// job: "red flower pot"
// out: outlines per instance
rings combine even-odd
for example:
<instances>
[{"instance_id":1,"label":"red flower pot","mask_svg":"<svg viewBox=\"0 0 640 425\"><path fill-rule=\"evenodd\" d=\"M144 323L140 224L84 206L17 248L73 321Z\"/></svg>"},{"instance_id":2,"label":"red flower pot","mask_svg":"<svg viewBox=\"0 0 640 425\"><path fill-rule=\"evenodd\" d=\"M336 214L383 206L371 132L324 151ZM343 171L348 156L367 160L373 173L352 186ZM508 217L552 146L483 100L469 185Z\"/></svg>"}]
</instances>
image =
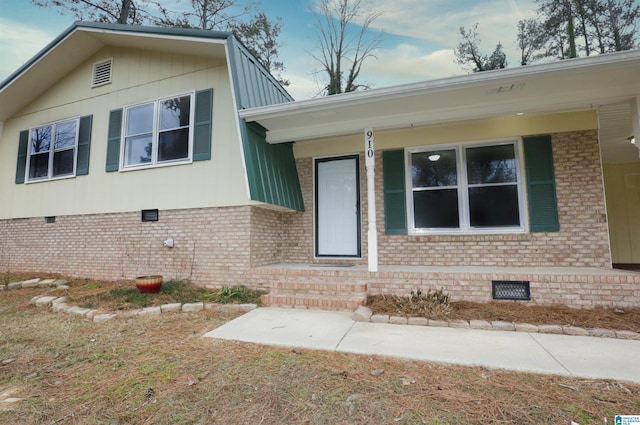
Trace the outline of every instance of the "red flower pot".
<instances>
[{"instance_id":1,"label":"red flower pot","mask_svg":"<svg viewBox=\"0 0 640 425\"><path fill-rule=\"evenodd\" d=\"M156 293L160 292L163 280L162 276L142 276L135 279L136 286L140 294L141 293Z\"/></svg>"}]
</instances>

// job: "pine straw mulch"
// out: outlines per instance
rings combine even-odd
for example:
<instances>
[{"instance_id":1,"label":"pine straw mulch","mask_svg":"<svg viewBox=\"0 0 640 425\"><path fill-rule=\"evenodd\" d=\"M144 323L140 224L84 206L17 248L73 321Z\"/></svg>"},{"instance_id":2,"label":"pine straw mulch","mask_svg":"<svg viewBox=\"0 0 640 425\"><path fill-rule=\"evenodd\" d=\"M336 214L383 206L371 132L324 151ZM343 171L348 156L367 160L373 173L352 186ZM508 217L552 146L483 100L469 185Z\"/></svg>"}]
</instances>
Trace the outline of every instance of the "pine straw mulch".
<instances>
[{"instance_id":1,"label":"pine straw mulch","mask_svg":"<svg viewBox=\"0 0 640 425\"><path fill-rule=\"evenodd\" d=\"M31 298L41 293L40 288L0 292L0 330L3 342L0 346L0 423L49 424L309 424L559 424L602 424L605 417L612 424L614 415L640 413L640 385L618 382L511 372L360 355L308 350L296 350L210 339L200 336L233 318L211 311L118 319L96 324L73 315L57 314L28 304ZM15 398L13 403L2 402L8 397Z\"/></svg>"},{"instance_id":2,"label":"pine straw mulch","mask_svg":"<svg viewBox=\"0 0 640 425\"><path fill-rule=\"evenodd\" d=\"M426 317L431 319L444 320L473 320L502 321L514 323L527 323L537 325L552 325L573 326L585 328L599 328L615 330L627 330L640 332L640 308L607 308L599 307L592 309L580 309L572 308L562 305L545 306L535 305L526 305L521 302L509 301L482 303L477 303L462 301L454 301L449 304L450 308L448 313L440 314L436 317ZM368 296L367 305L375 314L385 314L406 317L411 316L405 308L398 302L391 302L393 298L403 298L389 295Z\"/></svg>"}]
</instances>

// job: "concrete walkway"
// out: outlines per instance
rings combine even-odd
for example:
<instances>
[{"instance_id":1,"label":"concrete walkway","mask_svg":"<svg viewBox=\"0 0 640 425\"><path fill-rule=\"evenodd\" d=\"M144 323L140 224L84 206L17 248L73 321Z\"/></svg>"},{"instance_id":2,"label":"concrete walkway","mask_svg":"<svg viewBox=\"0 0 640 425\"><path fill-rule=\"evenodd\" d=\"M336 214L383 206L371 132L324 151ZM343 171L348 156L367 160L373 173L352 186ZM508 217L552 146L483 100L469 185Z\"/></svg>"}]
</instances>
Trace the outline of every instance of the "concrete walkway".
<instances>
[{"instance_id":1,"label":"concrete walkway","mask_svg":"<svg viewBox=\"0 0 640 425\"><path fill-rule=\"evenodd\" d=\"M337 312L272 308L259 308L243 315L204 335L208 337L280 346L397 357L401 358L529 372L601 379L609 379L640 383L640 341L591 337L515 332L509 332L354 322L349 312Z\"/></svg>"}]
</instances>

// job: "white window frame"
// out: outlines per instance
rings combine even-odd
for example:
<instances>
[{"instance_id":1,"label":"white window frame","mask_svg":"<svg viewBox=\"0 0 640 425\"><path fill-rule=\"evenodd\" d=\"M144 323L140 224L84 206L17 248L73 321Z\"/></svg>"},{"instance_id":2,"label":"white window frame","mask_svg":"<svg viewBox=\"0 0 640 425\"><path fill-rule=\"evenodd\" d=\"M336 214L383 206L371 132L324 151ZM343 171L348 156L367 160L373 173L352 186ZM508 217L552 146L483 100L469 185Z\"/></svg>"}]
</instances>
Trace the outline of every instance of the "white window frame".
<instances>
[{"instance_id":1,"label":"white window frame","mask_svg":"<svg viewBox=\"0 0 640 425\"><path fill-rule=\"evenodd\" d=\"M29 136L28 140L25 176L25 182L30 183L63 179L75 177L76 172L80 124L80 117L79 116L59 120L52 122L39 125L29 128ZM54 160L56 152L72 149L68 147L56 150L55 145L55 139L56 129L59 124L65 123L71 121L75 121L75 141L73 147L74 154L73 157L73 172L57 176L53 176L54 166ZM33 130L51 126L51 140L49 149L48 168L47 176L31 178L30 174L32 151L32 142Z\"/></svg>"},{"instance_id":2,"label":"white window frame","mask_svg":"<svg viewBox=\"0 0 640 425\"><path fill-rule=\"evenodd\" d=\"M437 234L489 234L524 233L528 231L528 215L526 193L526 185L524 169L524 157L521 137L478 142L469 142L441 145L433 145L407 149L405 153L406 203L408 223L408 233L414 235ZM499 146L500 145L513 145L515 152L519 217L520 225L505 227L486 227L478 228L470 226L469 199L468 190L469 186L466 169L466 148ZM459 228L416 228L415 223L413 194L414 190L411 172L411 154L435 151L441 150L455 150L456 154L457 182L458 208L460 223Z\"/></svg>"},{"instance_id":3,"label":"white window frame","mask_svg":"<svg viewBox=\"0 0 640 425\"><path fill-rule=\"evenodd\" d=\"M126 171L186 164L192 163L193 159L193 146L194 132L195 110L195 90L178 94L138 103L128 105L123 108L123 114L120 147L120 171ZM158 161L159 135L161 132L159 128L161 111L159 105L165 100L190 96L188 151L188 157L172 160ZM130 109L151 104L153 104L152 143L151 161L147 163L132 164L128 165L125 163L127 146L126 143L127 136L128 112Z\"/></svg>"}]
</instances>

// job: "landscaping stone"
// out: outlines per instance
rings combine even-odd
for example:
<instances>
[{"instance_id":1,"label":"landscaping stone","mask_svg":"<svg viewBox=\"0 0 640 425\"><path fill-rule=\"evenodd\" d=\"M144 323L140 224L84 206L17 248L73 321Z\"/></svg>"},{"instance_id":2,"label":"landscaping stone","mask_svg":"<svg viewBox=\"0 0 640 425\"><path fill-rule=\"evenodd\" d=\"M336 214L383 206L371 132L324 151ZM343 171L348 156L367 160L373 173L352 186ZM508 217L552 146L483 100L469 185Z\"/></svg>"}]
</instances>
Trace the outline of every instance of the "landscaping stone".
<instances>
[{"instance_id":1,"label":"landscaping stone","mask_svg":"<svg viewBox=\"0 0 640 425\"><path fill-rule=\"evenodd\" d=\"M616 332L612 330L599 328L594 328L589 330L590 337L591 336L597 337L616 338Z\"/></svg>"},{"instance_id":2,"label":"landscaping stone","mask_svg":"<svg viewBox=\"0 0 640 425\"><path fill-rule=\"evenodd\" d=\"M180 303L173 303L169 304L163 304L160 306L161 310L162 313L171 312L180 312L182 308L182 304Z\"/></svg>"},{"instance_id":3,"label":"landscaping stone","mask_svg":"<svg viewBox=\"0 0 640 425\"><path fill-rule=\"evenodd\" d=\"M13 358L10 358L2 360L2 365L10 364L11 363L15 361L17 359Z\"/></svg>"},{"instance_id":4,"label":"landscaping stone","mask_svg":"<svg viewBox=\"0 0 640 425\"><path fill-rule=\"evenodd\" d=\"M142 309L133 309L135 310L131 310L120 312L119 311L118 316L126 318L134 317L139 315L142 311Z\"/></svg>"},{"instance_id":5,"label":"landscaping stone","mask_svg":"<svg viewBox=\"0 0 640 425\"><path fill-rule=\"evenodd\" d=\"M52 308L53 312L65 312L71 308L72 307L64 302L62 302L58 303L52 304Z\"/></svg>"},{"instance_id":6,"label":"landscaping stone","mask_svg":"<svg viewBox=\"0 0 640 425\"><path fill-rule=\"evenodd\" d=\"M638 333L631 331L621 330L623 331L615 331L616 335L616 337L620 339L633 340L640 340L640 333Z\"/></svg>"},{"instance_id":7,"label":"landscaping stone","mask_svg":"<svg viewBox=\"0 0 640 425\"><path fill-rule=\"evenodd\" d=\"M38 283L40 282L40 279L38 278L34 279L32 279L25 281L22 282L22 288L29 288L38 287Z\"/></svg>"},{"instance_id":8,"label":"landscaping stone","mask_svg":"<svg viewBox=\"0 0 640 425\"><path fill-rule=\"evenodd\" d=\"M426 326L429 324L429 320L423 317L412 317L408 319L408 325L421 326Z\"/></svg>"},{"instance_id":9,"label":"landscaping stone","mask_svg":"<svg viewBox=\"0 0 640 425\"><path fill-rule=\"evenodd\" d=\"M63 303L67 301L69 299L66 297L59 297L51 301L51 304L54 305L59 303Z\"/></svg>"},{"instance_id":10,"label":"landscaping stone","mask_svg":"<svg viewBox=\"0 0 640 425\"><path fill-rule=\"evenodd\" d=\"M93 319L96 314L99 314L99 312L100 311L91 309L90 311L86 313L85 317L91 320Z\"/></svg>"},{"instance_id":11,"label":"landscaping stone","mask_svg":"<svg viewBox=\"0 0 640 425\"><path fill-rule=\"evenodd\" d=\"M433 327L449 327L449 323L450 324L448 321L440 320L428 320L428 326Z\"/></svg>"},{"instance_id":12,"label":"landscaping stone","mask_svg":"<svg viewBox=\"0 0 640 425\"><path fill-rule=\"evenodd\" d=\"M61 279L57 279L52 282L52 286L58 287L62 285L65 285L69 282L67 280Z\"/></svg>"},{"instance_id":13,"label":"landscaping stone","mask_svg":"<svg viewBox=\"0 0 640 425\"><path fill-rule=\"evenodd\" d=\"M589 336L589 331L585 329L580 327L570 326L565 326L563 327L564 333L567 335L582 336Z\"/></svg>"},{"instance_id":14,"label":"landscaping stone","mask_svg":"<svg viewBox=\"0 0 640 425\"><path fill-rule=\"evenodd\" d=\"M7 286L8 289L21 289L22 287L22 282L11 282L13 283L9 283Z\"/></svg>"},{"instance_id":15,"label":"landscaping stone","mask_svg":"<svg viewBox=\"0 0 640 425\"><path fill-rule=\"evenodd\" d=\"M470 328L470 326L469 321L465 320L451 320L453 321L449 321L449 323L448 327L455 328L460 328L465 329Z\"/></svg>"},{"instance_id":16,"label":"landscaping stone","mask_svg":"<svg viewBox=\"0 0 640 425\"><path fill-rule=\"evenodd\" d=\"M138 315L160 315L161 313L161 309L158 305L157 307L151 307L143 308L143 309L139 311Z\"/></svg>"},{"instance_id":17,"label":"landscaping stone","mask_svg":"<svg viewBox=\"0 0 640 425\"><path fill-rule=\"evenodd\" d=\"M370 318L371 322L376 323L388 323L389 321L389 315L375 314L373 314Z\"/></svg>"},{"instance_id":18,"label":"landscaping stone","mask_svg":"<svg viewBox=\"0 0 640 425\"><path fill-rule=\"evenodd\" d=\"M66 285L61 285L57 286L57 289L61 289L66 290L70 289L70 286Z\"/></svg>"},{"instance_id":19,"label":"landscaping stone","mask_svg":"<svg viewBox=\"0 0 640 425\"><path fill-rule=\"evenodd\" d=\"M514 323L515 330L521 332L534 333L538 333L539 330L537 325L535 325L527 323L516 323L515 325Z\"/></svg>"},{"instance_id":20,"label":"landscaping stone","mask_svg":"<svg viewBox=\"0 0 640 425\"><path fill-rule=\"evenodd\" d=\"M38 287L43 288L51 287L55 279L43 279L38 283Z\"/></svg>"},{"instance_id":21,"label":"landscaping stone","mask_svg":"<svg viewBox=\"0 0 640 425\"><path fill-rule=\"evenodd\" d=\"M7 286L3 284L4 285L0 285L0 292L6 290Z\"/></svg>"},{"instance_id":22,"label":"landscaping stone","mask_svg":"<svg viewBox=\"0 0 640 425\"><path fill-rule=\"evenodd\" d=\"M494 330L505 331L515 331L515 326L514 324L510 322L500 321L492 321L491 324Z\"/></svg>"},{"instance_id":23,"label":"landscaping stone","mask_svg":"<svg viewBox=\"0 0 640 425\"><path fill-rule=\"evenodd\" d=\"M194 312L203 310L204 306L204 304L200 302L201 303L186 303L182 305L182 311L185 312Z\"/></svg>"},{"instance_id":24,"label":"landscaping stone","mask_svg":"<svg viewBox=\"0 0 640 425\"><path fill-rule=\"evenodd\" d=\"M253 310L257 308L257 304L247 303L245 304L238 304L239 310L241 312L245 313Z\"/></svg>"},{"instance_id":25,"label":"landscaping stone","mask_svg":"<svg viewBox=\"0 0 640 425\"><path fill-rule=\"evenodd\" d=\"M29 304L31 305L35 305L38 300L39 299L43 296L41 295L36 295L38 296L34 296L30 301Z\"/></svg>"},{"instance_id":26,"label":"landscaping stone","mask_svg":"<svg viewBox=\"0 0 640 425\"><path fill-rule=\"evenodd\" d=\"M407 318L398 316L391 316L389 319L389 323L392 324L407 325L408 321Z\"/></svg>"},{"instance_id":27,"label":"landscaping stone","mask_svg":"<svg viewBox=\"0 0 640 425\"><path fill-rule=\"evenodd\" d=\"M93 322L98 323L104 322L105 321L110 320L116 317L118 315L114 314L95 314L97 315L93 316Z\"/></svg>"},{"instance_id":28,"label":"landscaping stone","mask_svg":"<svg viewBox=\"0 0 640 425\"><path fill-rule=\"evenodd\" d=\"M538 328L539 333L556 334L563 334L564 332L561 325L539 325Z\"/></svg>"},{"instance_id":29,"label":"landscaping stone","mask_svg":"<svg viewBox=\"0 0 640 425\"><path fill-rule=\"evenodd\" d=\"M90 310L91 309L78 307L76 306L72 306L67 310L67 314L68 313L76 315L85 316Z\"/></svg>"},{"instance_id":30,"label":"landscaping stone","mask_svg":"<svg viewBox=\"0 0 640 425\"><path fill-rule=\"evenodd\" d=\"M35 304L37 307L41 307L49 305L50 303L56 299L58 298L54 296L43 296L36 300Z\"/></svg>"},{"instance_id":31,"label":"landscaping stone","mask_svg":"<svg viewBox=\"0 0 640 425\"><path fill-rule=\"evenodd\" d=\"M493 329L492 325L488 321L482 320L469 320L470 328L475 329L487 330L491 330Z\"/></svg>"},{"instance_id":32,"label":"landscaping stone","mask_svg":"<svg viewBox=\"0 0 640 425\"><path fill-rule=\"evenodd\" d=\"M355 311L352 316L352 319L357 322L369 322L372 315L372 311L369 307L363 306L359 306Z\"/></svg>"}]
</instances>

